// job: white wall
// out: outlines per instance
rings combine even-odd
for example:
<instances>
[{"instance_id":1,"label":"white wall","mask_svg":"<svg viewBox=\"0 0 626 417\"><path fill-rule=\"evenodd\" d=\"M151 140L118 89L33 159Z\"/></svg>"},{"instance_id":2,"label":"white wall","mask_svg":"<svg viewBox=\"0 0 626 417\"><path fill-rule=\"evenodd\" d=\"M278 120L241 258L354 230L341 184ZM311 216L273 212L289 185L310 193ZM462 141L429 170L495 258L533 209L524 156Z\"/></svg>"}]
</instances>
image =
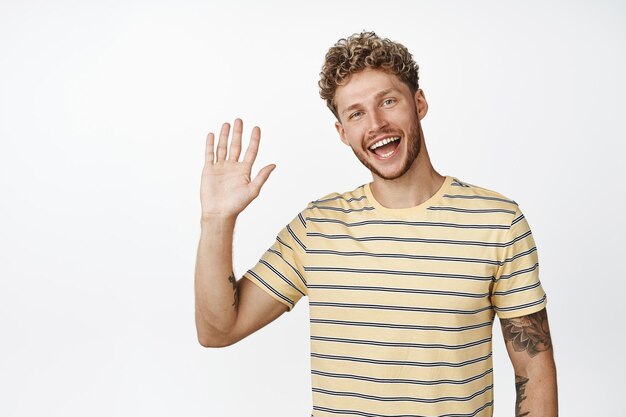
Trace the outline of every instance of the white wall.
<instances>
[{"instance_id":1,"label":"white wall","mask_svg":"<svg viewBox=\"0 0 626 417\"><path fill-rule=\"evenodd\" d=\"M626 8L623 2L401 1L283 2L135 1L1 1L0 9L0 416L36 416L309 416L311 407L307 300L258 333L226 350L206 350L196 343L193 316L193 270L199 227L199 185L205 133L238 116L264 129L257 169L272 162L278 165L259 197L241 216L235 238L235 271L238 276L255 263L277 233L307 202L333 191L345 191L370 180L369 174L335 135L332 116L317 95L317 79L325 51L339 38L368 28L408 46L421 66L421 84L431 107L423 125L432 160L439 171L503 193L519 202L531 224L539 248L559 374L562 416L618 415L625 359L618 341L623 326L624 190L618 167L625 136ZM512 415L514 396L512 371L497 329L494 346L496 381L496 416Z\"/></svg>"}]
</instances>

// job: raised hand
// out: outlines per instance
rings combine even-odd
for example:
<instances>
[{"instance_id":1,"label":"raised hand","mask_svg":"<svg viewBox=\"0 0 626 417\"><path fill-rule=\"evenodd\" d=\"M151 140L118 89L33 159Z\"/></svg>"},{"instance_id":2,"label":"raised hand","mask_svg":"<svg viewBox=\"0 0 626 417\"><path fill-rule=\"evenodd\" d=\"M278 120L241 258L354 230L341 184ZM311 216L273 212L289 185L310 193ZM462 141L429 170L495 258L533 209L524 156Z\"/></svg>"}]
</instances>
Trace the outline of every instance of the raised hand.
<instances>
[{"instance_id":1,"label":"raised hand","mask_svg":"<svg viewBox=\"0 0 626 417\"><path fill-rule=\"evenodd\" d=\"M201 189L202 217L237 217L259 193L261 188L276 165L272 164L266 166L261 169L253 180L251 180L251 169L257 155L260 138L260 129L256 126L252 131L249 145L242 161L239 161L242 144L243 123L241 119L235 119L230 148L228 144L230 126L227 122L222 125L216 150L214 147L214 133L209 133L206 140L205 164L202 172Z\"/></svg>"}]
</instances>

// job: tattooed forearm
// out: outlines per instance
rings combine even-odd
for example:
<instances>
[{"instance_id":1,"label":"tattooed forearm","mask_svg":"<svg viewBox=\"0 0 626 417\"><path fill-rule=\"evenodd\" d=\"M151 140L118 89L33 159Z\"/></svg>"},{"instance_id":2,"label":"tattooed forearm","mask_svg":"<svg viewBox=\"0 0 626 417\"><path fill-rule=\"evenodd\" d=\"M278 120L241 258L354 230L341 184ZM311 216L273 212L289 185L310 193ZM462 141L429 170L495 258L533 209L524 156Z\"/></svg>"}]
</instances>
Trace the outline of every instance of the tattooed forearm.
<instances>
[{"instance_id":1,"label":"tattooed forearm","mask_svg":"<svg viewBox=\"0 0 626 417\"><path fill-rule=\"evenodd\" d=\"M237 283L237 281L234 275L234 273L230 273L232 274L228 277L229 283L230 281L233 286L234 296L234 301L232 305L233 306L237 309L238 308L239 300L239 293Z\"/></svg>"},{"instance_id":2,"label":"tattooed forearm","mask_svg":"<svg viewBox=\"0 0 626 417\"><path fill-rule=\"evenodd\" d=\"M530 379L517 375L515 377L516 396L515 417L521 417L528 416L529 412L522 413L521 408L521 402L527 398L525 394L526 385Z\"/></svg>"},{"instance_id":3,"label":"tattooed forearm","mask_svg":"<svg viewBox=\"0 0 626 417\"><path fill-rule=\"evenodd\" d=\"M551 340L547 318L547 312L544 310L525 316L508 319L502 319L501 322L503 335L506 342L511 342L513 347L516 352L526 351L530 357L534 357L539 353L547 350L551 348Z\"/></svg>"}]
</instances>

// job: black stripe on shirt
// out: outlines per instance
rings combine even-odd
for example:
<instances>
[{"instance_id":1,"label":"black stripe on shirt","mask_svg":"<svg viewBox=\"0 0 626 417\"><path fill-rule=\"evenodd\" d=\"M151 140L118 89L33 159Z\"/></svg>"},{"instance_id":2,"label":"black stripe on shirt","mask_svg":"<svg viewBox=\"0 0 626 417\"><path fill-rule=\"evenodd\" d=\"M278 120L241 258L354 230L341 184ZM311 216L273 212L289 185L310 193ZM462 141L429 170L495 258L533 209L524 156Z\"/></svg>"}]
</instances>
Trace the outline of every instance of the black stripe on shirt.
<instances>
[{"instance_id":1,"label":"black stripe on shirt","mask_svg":"<svg viewBox=\"0 0 626 417\"><path fill-rule=\"evenodd\" d=\"M249 269L248 273L252 276L254 277L273 293L281 299L287 302L291 307L295 306L294 302L284 295L277 291L264 280L259 276L255 273Z\"/></svg>"},{"instance_id":2,"label":"black stripe on shirt","mask_svg":"<svg viewBox=\"0 0 626 417\"><path fill-rule=\"evenodd\" d=\"M409 324L402 324L382 322L366 322L311 318L310 321L311 324L336 325L346 326L367 327L384 328L406 330L434 331L455 332L464 332L470 330L474 330L491 326L493 322L489 321L465 326L455 327Z\"/></svg>"},{"instance_id":3,"label":"black stripe on shirt","mask_svg":"<svg viewBox=\"0 0 626 417\"><path fill-rule=\"evenodd\" d=\"M491 337L459 345L431 344L400 342L390 342L374 340L350 339L330 337L320 336L311 336L310 340L339 343L356 344L392 347L410 348L431 349L459 350L478 346L491 341Z\"/></svg>"},{"instance_id":4,"label":"black stripe on shirt","mask_svg":"<svg viewBox=\"0 0 626 417\"><path fill-rule=\"evenodd\" d=\"M515 225L518 222L523 219L524 219L524 215L522 213L521 215L512 221L511 226Z\"/></svg>"},{"instance_id":5,"label":"black stripe on shirt","mask_svg":"<svg viewBox=\"0 0 626 417\"><path fill-rule=\"evenodd\" d=\"M462 279L482 281L490 281L495 278L492 276L480 276L461 274L449 274L428 272L416 271L385 270L379 269L350 268L334 267L311 266L304 266L305 272L333 272L371 274L378 274L408 276L417 276L452 279Z\"/></svg>"},{"instance_id":6,"label":"black stripe on shirt","mask_svg":"<svg viewBox=\"0 0 626 417\"><path fill-rule=\"evenodd\" d=\"M473 310L442 309L413 306L389 305L370 304L358 303L343 303L310 301L309 304L312 307L326 307L349 308L374 309L383 310L405 311L423 313L455 314L468 315L478 314L492 309L492 305Z\"/></svg>"},{"instance_id":7,"label":"black stripe on shirt","mask_svg":"<svg viewBox=\"0 0 626 417\"><path fill-rule=\"evenodd\" d=\"M484 298L490 295L487 293L471 293L451 291L432 290L388 287L368 286L340 285L319 285L311 285L307 288L314 289L343 290L368 291L393 292L432 295L452 296L474 298Z\"/></svg>"},{"instance_id":8,"label":"black stripe on shirt","mask_svg":"<svg viewBox=\"0 0 626 417\"><path fill-rule=\"evenodd\" d=\"M507 247L526 237L532 233L528 231L509 242L492 242L470 241L463 241L443 239L430 239L406 237L384 236L373 236L355 237L350 235L340 234L326 234L315 232L307 232L307 237L316 237L334 240L344 239L358 241L394 241L420 243L437 244L448 244L474 246L499 247Z\"/></svg>"},{"instance_id":9,"label":"black stripe on shirt","mask_svg":"<svg viewBox=\"0 0 626 417\"><path fill-rule=\"evenodd\" d=\"M278 236L277 235L276 239L280 244L288 248L293 251L293 248L285 242Z\"/></svg>"},{"instance_id":10,"label":"black stripe on shirt","mask_svg":"<svg viewBox=\"0 0 626 417\"><path fill-rule=\"evenodd\" d=\"M366 206L361 208L349 209L345 209L337 207L313 205L309 208L314 209L324 210L339 211L345 213L364 211L374 210L375 208L370 206Z\"/></svg>"},{"instance_id":11,"label":"black stripe on shirt","mask_svg":"<svg viewBox=\"0 0 626 417\"><path fill-rule=\"evenodd\" d=\"M396 415L398 414L391 415L385 414L385 415L366 412L358 410L336 409L314 405L313 408L315 411L319 411L332 414L355 415L362 417L424 417L423 414L408 414ZM474 411L475 412L460 414L461 413L446 414L440 415L436 417L473 417L487 408L493 406L493 401L489 401Z\"/></svg>"},{"instance_id":12,"label":"black stripe on shirt","mask_svg":"<svg viewBox=\"0 0 626 417\"><path fill-rule=\"evenodd\" d=\"M515 201L502 198L485 196L471 195L458 195L444 194L443 196L444 198L457 199L476 199L494 201L498 201L507 203L512 204L517 206L518 205Z\"/></svg>"},{"instance_id":13,"label":"black stripe on shirt","mask_svg":"<svg viewBox=\"0 0 626 417\"><path fill-rule=\"evenodd\" d=\"M465 397L448 397L428 398L406 397L386 397L363 394L355 392L338 391L334 391L313 387L312 391L322 394L346 397L355 397L374 401L389 402L411 402L428 403L451 402L466 402L493 389L493 385L488 385L488 386Z\"/></svg>"},{"instance_id":14,"label":"black stripe on shirt","mask_svg":"<svg viewBox=\"0 0 626 417\"><path fill-rule=\"evenodd\" d=\"M501 264L508 263L519 258L530 254L536 251L537 250L536 246L524 251L519 253L515 255L510 258L505 259Z\"/></svg>"},{"instance_id":15,"label":"black stripe on shirt","mask_svg":"<svg viewBox=\"0 0 626 417\"><path fill-rule=\"evenodd\" d=\"M372 225L383 225L387 226L391 225L410 226L443 227L466 229L491 229L508 230L510 227L509 223L505 225L491 224L460 224L456 223L434 222L403 221L401 220L367 220L356 222L347 222L337 219L328 218L306 217L306 220L315 223L331 223L340 224L347 227L354 227Z\"/></svg>"},{"instance_id":16,"label":"black stripe on shirt","mask_svg":"<svg viewBox=\"0 0 626 417\"><path fill-rule=\"evenodd\" d=\"M392 383L403 384L426 385L426 386L439 385L462 385L482 378L493 373L493 369L489 369L477 375L465 379L459 380L444 379L438 380L419 380L409 379L387 378L377 378L360 375L339 373L334 373L311 369L311 374L323 377L342 379L351 379L365 381L375 383L388 384Z\"/></svg>"},{"instance_id":17,"label":"black stripe on shirt","mask_svg":"<svg viewBox=\"0 0 626 417\"><path fill-rule=\"evenodd\" d=\"M298 276L305 286L307 286L307 281L297 268L296 268L289 262L284 258L281 252L275 250L270 248L269 250L268 248L268 252L272 253L280 257Z\"/></svg>"},{"instance_id":18,"label":"black stripe on shirt","mask_svg":"<svg viewBox=\"0 0 626 417\"><path fill-rule=\"evenodd\" d=\"M497 291L492 294L494 295L505 296L511 294L525 291L533 289L538 287L542 284L538 281L533 284L526 286L513 289L505 291Z\"/></svg>"},{"instance_id":19,"label":"black stripe on shirt","mask_svg":"<svg viewBox=\"0 0 626 417\"><path fill-rule=\"evenodd\" d=\"M463 183L457 179L455 177L451 183L451 186L459 186L467 188L472 188L467 184Z\"/></svg>"},{"instance_id":20,"label":"black stripe on shirt","mask_svg":"<svg viewBox=\"0 0 626 417\"><path fill-rule=\"evenodd\" d=\"M367 197L364 195L358 197L354 197L347 199L344 196L340 195L338 196L333 197L326 199L322 199L316 200L310 203L315 204L324 202L333 201L339 199L346 201L346 202L359 201Z\"/></svg>"},{"instance_id":21,"label":"black stripe on shirt","mask_svg":"<svg viewBox=\"0 0 626 417\"><path fill-rule=\"evenodd\" d=\"M284 282L293 288L297 291L303 296L305 295L302 291L295 286L292 282L279 271L273 267L270 263L262 259L258 262L264 265L276 275L281 278Z\"/></svg>"},{"instance_id":22,"label":"black stripe on shirt","mask_svg":"<svg viewBox=\"0 0 626 417\"><path fill-rule=\"evenodd\" d=\"M515 271L510 274L505 275L501 275L496 281L505 280L509 279L515 276L535 271L538 268L539 264L535 263L536 264L531 267Z\"/></svg>"},{"instance_id":23,"label":"black stripe on shirt","mask_svg":"<svg viewBox=\"0 0 626 417\"><path fill-rule=\"evenodd\" d=\"M384 253L378 253L359 251L343 251L320 249L311 249L307 249L307 254L312 254L346 256L361 256L387 258L409 259L420 260L431 260L457 262L482 263L499 266L502 262L495 260L475 258L450 257L442 256L433 256L406 254ZM504 263L516 258L514 257L504 261ZM523 255L515 255L519 257Z\"/></svg>"},{"instance_id":24,"label":"black stripe on shirt","mask_svg":"<svg viewBox=\"0 0 626 417\"><path fill-rule=\"evenodd\" d=\"M546 295L545 294L542 298L536 301L520 305L508 307L498 307L494 306L494 309L498 312L514 311L542 304L546 299Z\"/></svg>"},{"instance_id":25,"label":"black stripe on shirt","mask_svg":"<svg viewBox=\"0 0 626 417\"><path fill-rule=\"evenodd\" d=\"M306 247L300 240L293 230L291 228L288 224L286 227L286 228L289 233L298 244L306 251Z\"/></svg>"},{"instance_id":26,"label":"black stripe on shirt","mask_svg":"<svg viewBox=\"0 0 626 417\"><path fill-rule=\"evenodd\" d=\"M298 215L298 217L299 219L302 224L305 228L307 227L306 222L304 218L300 212Z\"/></svg>"},{"instance_id":27,"label":"black stripe on shirt","mask_svg":"<svg viewBox=\"0 0 626 417\"><path fill-rule=\"evenodd\" d=\"M367 363L379 365L413 366L424 367L445 367L458 368L488 360L492 356L491 351L489 354L476 358L461 362L444 362L446 361L430 362L404 361L392 360L377 359L358 357L323 354L312 352L311 357L321 359L345 361Z\"/></svg>"},{"instance_id":28,"label":"black stripe on shirt","mask_svg":"<svg viewBox=\"0 0 626 417\"><path fill-rule=\"evenodd\" d=\"M451 211L455 212L477 214L496 213L500 213L515 214L515 211L493 208L495 209L468 209L452 207L444 206L432 206L427 208L428 210L443 211Z\"/></svg>"}]
</instances>

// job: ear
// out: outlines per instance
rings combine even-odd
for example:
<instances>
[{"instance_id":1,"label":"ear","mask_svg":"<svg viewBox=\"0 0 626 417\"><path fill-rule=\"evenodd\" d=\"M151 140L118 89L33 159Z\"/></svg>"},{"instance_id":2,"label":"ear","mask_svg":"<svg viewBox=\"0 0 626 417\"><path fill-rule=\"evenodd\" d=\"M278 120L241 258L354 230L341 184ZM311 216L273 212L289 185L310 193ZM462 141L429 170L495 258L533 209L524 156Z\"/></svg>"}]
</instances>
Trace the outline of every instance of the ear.
<instances>
[{"instance_id":1,"label":"ear","mask_svg":"<svg viewBox=\"0 0 626 417\"><path fill-rule=\"evenodd\" d=\"M338 121L334 123L336 124L335 125L336 129L339 135L341 140L345 145L350 146L345 134L345 131L342 124Z\"/></svg>"},{"instance_id":2,"label":"ear","mask_svg":"<svg viewBox=\"0 0 626 417\"><path fill-rule=\"evenodd\" d=\"M425 117L428 111L428 104L425 97L424 93L422 89L418 89L414 96L418 117L420 121Z\"/></svg>"}]
</instances>

